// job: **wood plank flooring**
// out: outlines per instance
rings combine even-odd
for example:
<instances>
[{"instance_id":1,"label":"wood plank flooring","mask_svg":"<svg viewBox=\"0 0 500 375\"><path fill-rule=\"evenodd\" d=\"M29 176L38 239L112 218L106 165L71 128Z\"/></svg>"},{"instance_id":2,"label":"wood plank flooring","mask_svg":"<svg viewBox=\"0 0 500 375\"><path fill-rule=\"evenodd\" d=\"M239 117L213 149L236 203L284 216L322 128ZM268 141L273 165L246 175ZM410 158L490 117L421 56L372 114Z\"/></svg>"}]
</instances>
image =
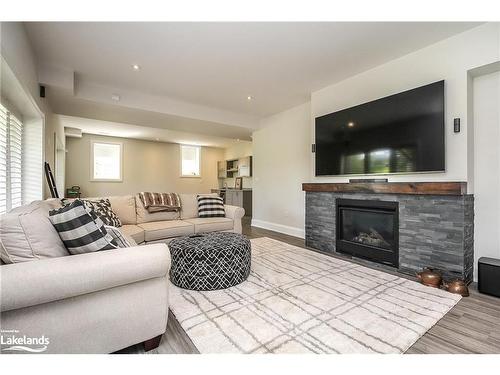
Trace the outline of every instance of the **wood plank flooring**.
<instances>
[{"instance_id":1,"label":"wood plank flooring","mask_svg":"<svg viewBox=\"0 0 500 375\"><path fill-rule=\"evenodd\" d=\"M460 302L406 352L408 354L416 354L431 353L436 354L459 353L481 353L500 354L500 299L482 294L476 290L476 286L472 284L470 297L463 298ZM170 312L167 329L158 348L147 353L170 354L186 354L199 353L172 313ZM249 238L267 237L305 248L304 240L279 233L250 226L249 220L244 220L243 231ZM121 351L118 353L144 353L143 349L139 344ZM409 277L404 275L397 274L402 277ZM359 262L366 266L366 262Z\"/></svg>"}]
</instances>

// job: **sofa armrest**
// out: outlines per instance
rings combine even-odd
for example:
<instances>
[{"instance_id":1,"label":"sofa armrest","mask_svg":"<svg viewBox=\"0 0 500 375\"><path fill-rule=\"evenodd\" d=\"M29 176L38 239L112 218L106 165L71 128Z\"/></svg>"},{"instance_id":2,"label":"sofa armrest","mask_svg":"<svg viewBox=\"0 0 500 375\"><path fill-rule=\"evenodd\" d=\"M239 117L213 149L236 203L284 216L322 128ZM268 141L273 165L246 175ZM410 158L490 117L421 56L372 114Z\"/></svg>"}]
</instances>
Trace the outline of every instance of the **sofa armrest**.
<instances>
[{"instance_id":1,"label":"sofa armrest","mask_svg":"<svg viewBox=\"0 0 500 375\"><path fill-rule=\"evenodd\" d=\"M245 212L244 208L236 206L228 205L224 205L226 216L228 218L235 220L241 219L244 216Z\"/></svg>"},{"instance_id":2,"label":"sofa armrest","mask_svg":"<svg viewBox=\"0 0 500 375\"><path fill-rule=\"evenodd\" d=\"M232 231L236 233L242 233L242 219L245 213L245 212L244 208L236 206L229 205L225 205L226 218L229 218L233 220L233 229Z\"/></svg>"},{"instance_id":3,"label":"sofa armrest","mask_svg":"<svg viewBox=\"0 0 500 375\"><path fill-rule=\"evenodd\" d=\"M153 244L149 245L97 252L4 265L0 267L0 297L1 311L7 311L64 299L154 278L164 277L169 274L170 264L170 254L168 248L165 244Z\"/></svg>"}]
</instances>

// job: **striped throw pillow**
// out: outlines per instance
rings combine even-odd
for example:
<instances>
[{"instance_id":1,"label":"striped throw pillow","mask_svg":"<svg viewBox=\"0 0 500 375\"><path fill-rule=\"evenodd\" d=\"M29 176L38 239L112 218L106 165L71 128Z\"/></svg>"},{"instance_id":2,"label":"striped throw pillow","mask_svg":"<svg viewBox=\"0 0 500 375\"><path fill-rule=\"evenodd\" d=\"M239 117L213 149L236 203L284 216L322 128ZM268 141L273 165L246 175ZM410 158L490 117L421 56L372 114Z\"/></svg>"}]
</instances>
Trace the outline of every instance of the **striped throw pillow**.
<instances>
[{"instance_id":1,"label":"striped throw pillow","mask_svg":"<svg viewBox=\"0 0 500 375\"><path fill-rule=\"evenodd\" d=\"M53 210L49 212L49 219L55 228L68 251L72 254L80 254L104 250L115 249L118 247L114 241L113 237L107 233L104 224L89 204L78 199L70 204L59 209Z\"/></svg>"},{"instance_id":2,"label":"striped throw pillow","mask_svg":"<svg viewBox=\"0 0 500 375\"><path fill-rule=\"evenodd\" d=\"M225 217L225 211L224 206L223 199L217 196L211 196L198 195L197 200L198 198L198 215L200 218L217 217Z\"/></svg>"}]
</instances>

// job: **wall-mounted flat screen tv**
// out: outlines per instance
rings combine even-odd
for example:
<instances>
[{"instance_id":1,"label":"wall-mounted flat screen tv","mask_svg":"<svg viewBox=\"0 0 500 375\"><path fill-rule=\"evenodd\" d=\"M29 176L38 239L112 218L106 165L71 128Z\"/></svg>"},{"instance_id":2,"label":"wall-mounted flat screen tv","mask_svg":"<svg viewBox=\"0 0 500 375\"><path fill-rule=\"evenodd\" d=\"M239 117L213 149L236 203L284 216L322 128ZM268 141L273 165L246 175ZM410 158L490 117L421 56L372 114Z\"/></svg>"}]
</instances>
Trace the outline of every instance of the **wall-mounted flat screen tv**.
<instances>
[{"instance_id":1,"label":"wall-mounted flat screen tv","mask_svg":"<svg viewBox=\"0 0 500 375\"><path fill-rule=\"evenodd\" d=\"M315 123L315 162L316 176L348 175L359 174L376 174L434 172L445 170L444 93L444 80L383 98L316 118Z\"/></svg>"}]
</instances>

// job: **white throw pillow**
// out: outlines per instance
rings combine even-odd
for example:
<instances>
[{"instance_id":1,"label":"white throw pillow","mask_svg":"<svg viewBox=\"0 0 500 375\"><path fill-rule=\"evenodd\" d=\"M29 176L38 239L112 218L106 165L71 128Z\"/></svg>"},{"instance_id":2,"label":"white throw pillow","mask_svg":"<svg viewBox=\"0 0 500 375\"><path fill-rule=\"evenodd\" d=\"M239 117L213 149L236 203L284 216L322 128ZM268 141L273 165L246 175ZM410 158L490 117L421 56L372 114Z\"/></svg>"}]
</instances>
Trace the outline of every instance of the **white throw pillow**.
<instances>
[{"instance_id":1,"label":"white throw pillow","mask_svg":"<svg viewBox=\"0 0 500 375\"><path fill-rule=\"evenodd\" d=\"M48 211L62 207L59 199L50 199L45 201L36 201L28 205L19 207L3 215L0 219L0 256L3 262L8 263L16 263L40 259L67 256L69 254L55 229L52 225L48 217Z\"/></svg>"},{"instance_id":2,"label":"white throw pillow","mask_svg":"<svg viewBox=\"0 0 500 375\"><path fill-rule=\"evenodd\" d=\"M130 237L121 232L119 228L111 226L105 225L105 228L108 234L113 238L112 242L118 247L122 248L135 246L137 245L135 241Z\"/></svg>"}]
</instances>

